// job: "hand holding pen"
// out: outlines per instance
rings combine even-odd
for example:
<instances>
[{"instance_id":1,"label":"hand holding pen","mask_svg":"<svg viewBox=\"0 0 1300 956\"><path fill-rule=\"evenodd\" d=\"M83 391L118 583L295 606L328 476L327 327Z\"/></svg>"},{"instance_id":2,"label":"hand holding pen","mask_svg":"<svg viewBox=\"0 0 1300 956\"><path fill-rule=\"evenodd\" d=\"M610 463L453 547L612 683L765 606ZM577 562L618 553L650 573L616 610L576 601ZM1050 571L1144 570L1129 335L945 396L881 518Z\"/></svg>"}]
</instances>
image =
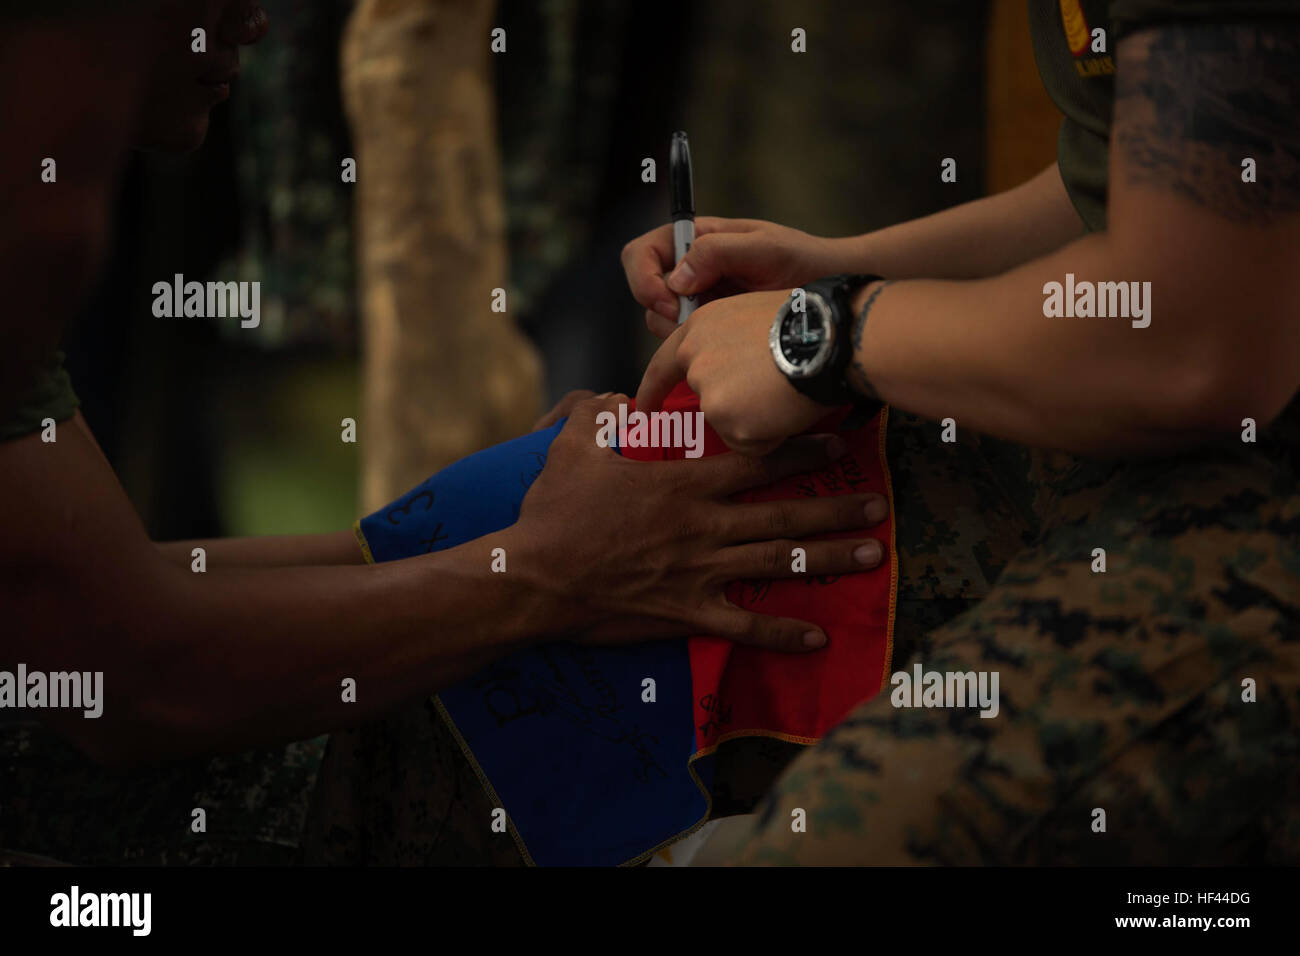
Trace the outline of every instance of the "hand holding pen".
<instances>
[{"instance_id":1,"label":"hand holding pen","mask_svg":"<svg viewBox=\"0 0 1300 956\"><path fill-rule=\"evenodd\" d=\"M826 275L862 271L868 264L862 262L856 238L828 239L765 220L694 217L693 175L686 133L674 133L670 149L670 222L633 239L622 250L622 263L634 298L646 309L646 327L659 338L666 338L702 304L705 295L710 299L752 291L790 289Z\"/></svg>"}]
</instances>

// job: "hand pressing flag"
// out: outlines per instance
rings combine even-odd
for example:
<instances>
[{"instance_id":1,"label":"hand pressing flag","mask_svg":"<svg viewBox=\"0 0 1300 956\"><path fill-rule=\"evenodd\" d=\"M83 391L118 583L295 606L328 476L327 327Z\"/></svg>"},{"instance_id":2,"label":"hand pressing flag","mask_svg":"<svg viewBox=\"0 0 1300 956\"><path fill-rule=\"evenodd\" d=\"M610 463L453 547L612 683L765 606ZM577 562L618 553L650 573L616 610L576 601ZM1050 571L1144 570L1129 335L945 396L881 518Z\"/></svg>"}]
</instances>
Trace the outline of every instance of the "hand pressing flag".
<instances>
[{"instance_id":1,"label":"hand pressing flag","mask_svg":"<svg viewBox=\"0 0 1300 956\"><path fill-rule=\"evenodd\" d=\"M495 806L505 808L511 833L527 861L543 865L609 865L639 862L706 820L712 808L717 746L740 736L767 736L799 744L813 743L858 703L880 691L890 664L896 579L892 506L883 448L885 411L858 424L840 409L811 431L838 431L849 447L831 467L737 496L752 501L878 491L891 501L891 517L875 530L887 552L878 569L853 575L733 582L728 598L742 608L807 620L823 628L830 641L824 650L793 656L705 636L614 648L558 643L518 651L436 698ZM356 531L369 561L394 560L451 547L514 524L525 493L542 468L560 424L489 449L451 465L390 505L359 521ZM638 460L681 458L687 449L622 444L623 455ZM697 397L683 383L663 402L665 412L698 412ZM706 426L703 456L728 452L718 436Z\"/></svg>"}]
</instances>

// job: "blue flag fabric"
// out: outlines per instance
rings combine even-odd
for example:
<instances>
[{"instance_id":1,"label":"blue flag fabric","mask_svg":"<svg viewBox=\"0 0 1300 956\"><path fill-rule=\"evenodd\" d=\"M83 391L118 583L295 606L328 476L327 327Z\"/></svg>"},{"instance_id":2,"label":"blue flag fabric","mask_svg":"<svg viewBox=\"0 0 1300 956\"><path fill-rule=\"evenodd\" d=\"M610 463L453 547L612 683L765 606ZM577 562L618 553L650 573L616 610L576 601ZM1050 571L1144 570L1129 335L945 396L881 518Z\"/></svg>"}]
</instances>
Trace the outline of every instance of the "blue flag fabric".
<instances>
[{"instance_id":1,"label":"blue flag fabric","mask_svg":"<svg viewBox=\"0 0 1300 956\"><path fill-rule=\"evenodd\" d=\"M442 708L495 804L505 809L511 831L526 859L541 865L612 865L639 861L704 820L709 812L713 760L706 756L696 760L691 668L686 639L616 647L554 643L517 652L438 696ZM482 451L449 466L397 500L358 522L358 535L373 562L396 560L455 546L509 526L517 520L524 495L543 468L550 445L562 423Z\"/></svg>"}]
</instances>

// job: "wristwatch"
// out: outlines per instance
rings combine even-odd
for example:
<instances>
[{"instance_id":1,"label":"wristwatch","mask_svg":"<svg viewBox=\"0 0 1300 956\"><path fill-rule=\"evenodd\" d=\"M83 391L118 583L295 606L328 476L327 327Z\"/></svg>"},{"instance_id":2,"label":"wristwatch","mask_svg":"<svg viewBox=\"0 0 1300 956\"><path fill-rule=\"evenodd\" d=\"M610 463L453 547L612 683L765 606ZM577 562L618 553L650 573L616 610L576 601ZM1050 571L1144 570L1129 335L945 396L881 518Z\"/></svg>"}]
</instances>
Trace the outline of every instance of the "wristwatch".
<instances>
[{"instance_id":1,"label":"wristwatch","mask_svg":"<svg viewBox=\"0 0 1300 956\"><path fill-rule=\"evenodd\" d=\"M794 388L823 405L865 404L869 401L849 388L844 376L853 356L852 334L853 316L851 301L853 294L867 284L882 278L874 275L837 275L811 282L796 290L777 312L769 336L769 346L777 366Z\"/></svg>"}]
</instances>

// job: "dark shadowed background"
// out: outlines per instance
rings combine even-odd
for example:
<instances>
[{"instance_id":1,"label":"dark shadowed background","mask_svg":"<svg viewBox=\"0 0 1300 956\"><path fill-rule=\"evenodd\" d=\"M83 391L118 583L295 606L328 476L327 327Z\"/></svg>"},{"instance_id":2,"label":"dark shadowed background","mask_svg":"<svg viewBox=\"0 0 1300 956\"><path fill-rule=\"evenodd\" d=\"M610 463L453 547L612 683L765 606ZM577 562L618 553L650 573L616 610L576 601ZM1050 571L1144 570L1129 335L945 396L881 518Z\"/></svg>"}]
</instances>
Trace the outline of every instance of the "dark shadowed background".
<instances>
[{"instance_id":1,"label":"dark shadowed background","mask_svg":"<svg viewBox=\"0 0 1300 956\"><path fill-rule=\"evenodd\" d=\"M510 314L541 352L549 401L573 388L633 390L654 342L627 290L618 259L624 242L667 219L666 156L671 131L686 128L692 141L698 214L770 219L820 234L845 236L920 215L981 195L992 182L986 167L986 101L1000 65L987 62L1001 5L959 0L625 2L504 0L491 16L508 33L508 52L490 58L509 255ZM155 538L338 530L358 516L359 446L340 442L340 419L359 415L361 362L353 185L340 182L339 160L355 155L340 89L339 49L353 0L285 0L271 4L272 33L249 52L231 101L217 109L207 145L186 158L134 155L122 185L113 252L102 283L68 342L69 367L87 418ZM152 317L150 286L179 272L193 280L257 279L262 283L262 325ZM641 182L642 158L660 162L660 183ZM940 182L940 159L958 160L958 183ZM790 53L793 28L807 30L809 53ZM1052 153L1039 128L1030 147L1039 156ZM1014 15L1001 33L1012 38L1019 25Z\"/></svg>"}]
</instances>

